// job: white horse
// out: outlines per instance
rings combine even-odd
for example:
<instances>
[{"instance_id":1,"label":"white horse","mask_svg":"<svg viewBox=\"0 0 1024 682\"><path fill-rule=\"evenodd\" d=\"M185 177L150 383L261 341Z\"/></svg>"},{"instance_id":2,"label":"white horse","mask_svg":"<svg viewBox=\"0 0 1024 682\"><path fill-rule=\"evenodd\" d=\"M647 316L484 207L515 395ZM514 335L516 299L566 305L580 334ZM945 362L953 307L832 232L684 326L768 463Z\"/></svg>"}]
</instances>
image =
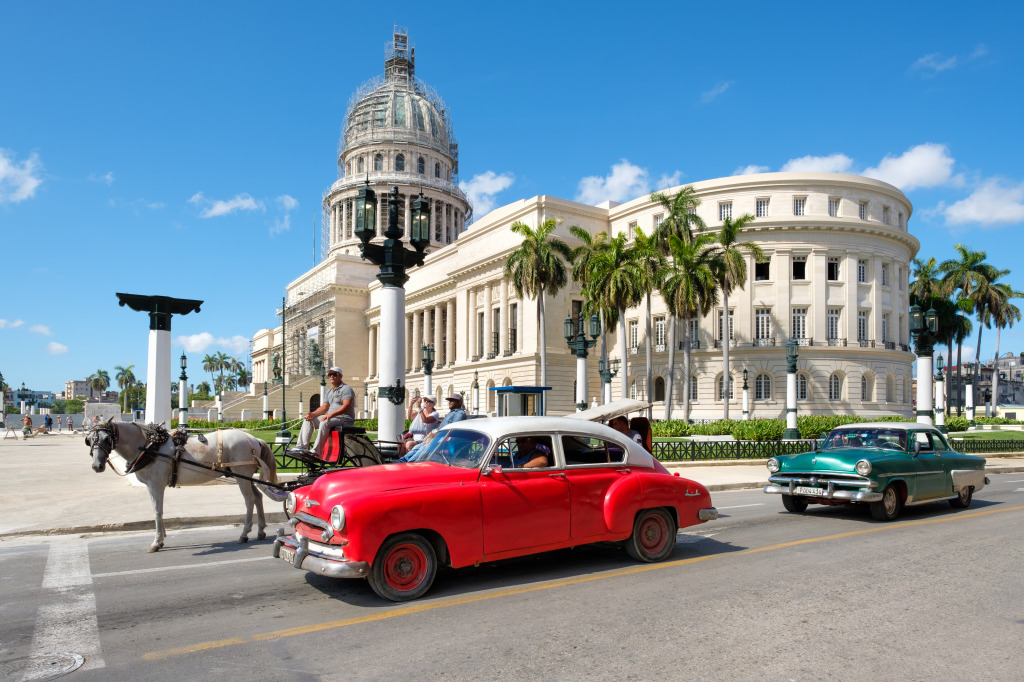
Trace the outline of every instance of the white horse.
<instances>
[{"instance_id":1,"label":"white horse","mask_svg":"<svg viewBox=\"0 0 1024 682\"><path fill-rule=\"evenodd\" d=\"M208 434L204 437L190 436L185 446L187 452L181 458L181 462L192 461L254 478L258 469L262 472L261 479L273 483L277 483L276 462L268 444L239 429L227 429ZM85 443L91 447L92 467L96 472L103 472L109 460L112 468L122 474L139 456L155 429L152 425L142 427L133 423L117 423L112 419L95 425L89 432ZM148 488L155 512L156 536L148 551L155 552L163 547L166 535L163 520L164 491L173 481L175 463L169 458L144 454L134 472ZM254 503L258 514L258 539L264 539L266 525L262 497L254 482L237 478L237 483L246 502L245 522L239 542L246 543L251 529ZM175 486L200 485L220 477L221 473L178 462ZM175 450L174 443L169 439L152 450L173 457Z\"/></svg>"}]
</instances>

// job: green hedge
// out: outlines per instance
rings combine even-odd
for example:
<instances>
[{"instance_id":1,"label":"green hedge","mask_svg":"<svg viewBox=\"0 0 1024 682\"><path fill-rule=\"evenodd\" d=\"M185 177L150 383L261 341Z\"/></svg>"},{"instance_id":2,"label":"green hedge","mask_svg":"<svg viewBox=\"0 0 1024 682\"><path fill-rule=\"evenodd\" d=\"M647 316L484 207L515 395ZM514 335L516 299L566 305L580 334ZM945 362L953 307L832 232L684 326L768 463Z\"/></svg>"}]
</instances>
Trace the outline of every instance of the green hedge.
<instances>
[{"instance_id":1,"label":"green hedge","mask_svg":"<svg viewBox=\"0 0 1024 682\"><path fill-rule=\"evenodd\" d=\"M945 424L948 430L952 432L961 432L967 430L970 424L969 420L965 417L953 415L946 418Z\"/></svg>"},{"instance_id":2,"label":"green hedge","mask_svg":"<svg viewBox=\"0 0 1024 682\"><path fill-rule=\"evenodd\" d=\"M1018 425L1024 423L1023 421L1010 419L999 417L977 417L975 420L977 424L984 425Z\"/></svg>"},{"instance_id":3,"label":"green hedge","mask_svg":"<svg viewBox=\"0 0 1024 682\"><path fill-rule=\"evenodd\" d=\"M785 428L785 421L776 419L755 419L748 421L721 420L707 424L689 424L681 420L674 420L655 422L652 426L653 435L659 437L678 437L700 435L731 435L738 440L768 441L781 439ZM868 418L851 415L807 415L798 417L797 423L801 438L818 438L840 425L846 424L879 421L905 421L909 418L894 415L880 418Z\"/></svg>"}]
</instances>

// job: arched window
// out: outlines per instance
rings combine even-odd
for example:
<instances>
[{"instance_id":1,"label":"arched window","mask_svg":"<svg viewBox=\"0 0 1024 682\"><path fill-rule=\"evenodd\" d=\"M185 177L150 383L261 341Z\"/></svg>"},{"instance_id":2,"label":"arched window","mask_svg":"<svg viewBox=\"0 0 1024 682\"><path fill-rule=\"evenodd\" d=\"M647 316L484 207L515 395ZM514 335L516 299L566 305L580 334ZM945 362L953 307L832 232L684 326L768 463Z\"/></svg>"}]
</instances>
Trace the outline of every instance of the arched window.
<instances>
[{"instance_id":1,"label":"arched window","mask_svg":"<svg viewBox=\"0 0 1024 682\"><path fill-rule=\"evenodd\" d=\"M419 157L417 161L417 173L421 175L425 174L425 160L423 157Z\"/></svg>"},{"instance_id":2,"label":"arched window","mask_svg":"<svg viewBox=\"0 0 1024 682\"><path fill-rule=\"evenodd\" d=\"M896 384L895 376L892 374L888 374L886 381L886 402L895 402Z\"/></svg>"},{"instance_id":3,"label":"arched window","mask_svg":"<svg viewBox=\"0 0 1024 682\"><path fill-rule=\"evenodd\" d=\"M770 400L772 397L772 385L770 375L763 373L756 376L755 381L755 400Z\"/></svg>"},{"instance_id":4,"label":"arched window","mask_svg":"<svg viewBox=\"0 0 1024 682\"><path fill-rule=\"evenodd\" d=\"M833 373L829 379L829 400L834 401L841 400L842 392L842 386L841 377L837 374Z\"/></svg>"},{"instance_id":5,"label":"arched window","mask_svg":"<svg viewBox=\"0 0 1024 682\"><path fill-rule=\"evenodd\" d=\"M638 388L636 380L633 380L630 385L630 397L634 400L638 399Z\"/></svg>"},{"instance_id":6,"label":"arched window","mask_svg":"<svg viewBox=\"0 0 1024 682\"><path fill-rule=\"evenodd\" d=\"M361 156L357 162L357 172L361 174L365 172L365 165L364 160Z\"/></svg>"},{"instance_id":7,"label":"arched window","mask_svg":"<svg viewBox=\"0 0 1024 682\"><path fill-rule=\"evenodd\" d=\"M373 171L383 171L383 158L381 154L374 155L373 166Z\"/></svg>"},{"instance_id":8,"label":"arched window","mask_svg":"<svg viewBox=\"0 0 1024 682\"><path fill-rule=\"evenodd\" d=\"M867 375L862 375L861 382L861 402L868 401L869 397L869 381Z\"/></svg>"},{"instance_id":9,"label":"arched window","mask_svg":"<svg viewBox=\"0 0 1024 682\"><path fill-rule=\"evenodd\" d=\"M696 375L692 375L689 382L690 400L694 401L698 400L698 380Z\"/></svg>"},{"instance_id":10,"label":"arched window","mask_svg":"<svg viewBox=\"0 0 1024 682\"><path fill-rule=\"evenodd\" d=\"M395 170L398 172L405 172L405 160L404 155L400 154L396 156L395 163Z\"/></svg>"},{"instance_id":11,"label":"arched window","mask_svg":"<svg viewBox=\"0 0 1024 682\"><path fill-rule=\"evenodd\" d=\"M435 178L440 178L441 176L440 166L439 162L435 162L434 172Z\"/></svg>"},{"instance_id":12,"label":"arched window","mask_svg":"<svg viewBox=\"0 0 1024 682\"><path fill-rule=\"evenodd\" d=\"M809 385L808 376L805 374L799 373L796 378L796 389L797 399L801 401L808 400L809 398Z\"/></svg>"},{"instance_id":13,"label":"arched window","mask_svg":"<svg viewBox=\"0 0 1024 682\"><path fill-rule=\"evenodd\" d=\"M716 400L721 402L723 391L723 376L719 376L718 378L716 390ZM735 382L731 377L729 385L729 398L731 401L734 397Z\"/></svg>"},{"instance_id":14,"label":"arched window","mask_svg":"<svg viewBox=\"0 0 1024 682\"><path fill-rule=\"evenodd\" d=\"M664 378L659 376L655 378L654 387L654 402L665 402L665 382Z\"/></svg>"}]
</instances>

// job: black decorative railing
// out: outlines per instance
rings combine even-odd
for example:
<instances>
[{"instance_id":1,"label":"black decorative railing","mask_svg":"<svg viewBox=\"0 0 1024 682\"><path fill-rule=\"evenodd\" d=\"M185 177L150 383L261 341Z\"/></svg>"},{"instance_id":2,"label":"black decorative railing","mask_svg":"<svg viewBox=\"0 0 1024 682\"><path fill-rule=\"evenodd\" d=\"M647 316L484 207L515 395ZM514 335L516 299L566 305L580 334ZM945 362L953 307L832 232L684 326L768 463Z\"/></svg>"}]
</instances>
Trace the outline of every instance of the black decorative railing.
<instances>
[{"instance_id":1,"label":"black decorative railing","mask_svg":"<svg viewBox=\"0 0 1024 682\"><path fill-rule=\"evenodd\" d=\"M883 341L885 349L890 350L895 350L896 346L896 343L892 341Z\"/></svg>"},{"instance_id":2,"label":"black decorative railing","mask_svg":"<svg viewBox=\"0 0 1024 682\"><path fill-rule=\"evenodd\" d=\"M700 340L692 340L688 343L690 344L690 349L693 350L700 349ZM678 350L685 350L686 345L686 341L678 341Z\"/></svg>"},{"instance_id":3,"label":"black decorative railing","mask_svg":"<svg viewBox=\"0 0 1024 682\"><path fill-rule=\"evenodd\" d=\"M797 454L814 450L816 440L800 440L795 441L674 441L653 443L654 456L661 461L694 461L744 459L765 459L775 456Z\"/></svg>"},{"instance_id":4,"label":"black decorative railing","mask_svg":"<svg viewBox=\"0 0 1024 682\"><path fill-rule=\"evenodd\" d=\"M761 347L774 346L776 345L776 341L775 337L768 337L764 338L758 338L754 339L751 343L752 347Z\"/></svg>"},{"instance_id":5,"label":"black decorative railing","mask_svg":"<svg viewBox=\"0 0 1024 682\"><path fill-rule=\"evenodd\" d=\"M847 344L847 340L844 338L827 338L827 346L834 346L845 347Z\"/></svg>"},{"instance_id":6,"label":"black decorative railing","mask_svg":"<svg viewBox=\"0 0 1024 682\"><path fill-rule=\"evenodd\" d=\"M858 342L860 347L865 348L874 348L876 343L872 340L864 339L860 339Z\"/></svg>"},{"instance_id":7,"label":"black decorative railing","mask_svg":"<svg viewBox=\"0 0 1024 682\"><path fill-rule=\"evenodd\" d=\"M966 454L1005 453L1013 453L1024 452L1024 440L996 439L960 439L952 438L950 443L954 450Z\"/></svg>"}]
</instances>

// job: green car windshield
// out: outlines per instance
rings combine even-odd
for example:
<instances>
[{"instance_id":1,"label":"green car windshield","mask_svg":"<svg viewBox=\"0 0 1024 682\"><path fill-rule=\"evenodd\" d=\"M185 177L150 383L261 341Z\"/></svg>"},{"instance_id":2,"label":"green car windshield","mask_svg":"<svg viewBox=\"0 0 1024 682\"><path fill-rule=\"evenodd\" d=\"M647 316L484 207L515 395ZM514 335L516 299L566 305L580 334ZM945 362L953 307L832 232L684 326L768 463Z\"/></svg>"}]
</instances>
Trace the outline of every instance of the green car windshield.
<instances>
[{"instance_id":1,"label":"green car windshield","mask_svg":"<svg viewBox=\"0 0 1024 682\"><path fill-rule=\"evenodd\" d=\"M428 445L428 450L416 459L421 462L436 462L464 468L478 468L487 453L490 443L490 438L478 432L460 429L450 429L439 433Z\"/></svg>"},{"instance_id":2,"label":"green car windshield","mask_svg":"<svg viewBox=\"0 0 1024 682\"><path fill-rule=\"evenodd\" d=\"M833 430L825 440L822 449L852 448L869 447L901 451L905 452L907 444L907 435L906 431L896 429L876 428L868 428L864 429L841 429Z\"/></svg>"}]
</instances>

